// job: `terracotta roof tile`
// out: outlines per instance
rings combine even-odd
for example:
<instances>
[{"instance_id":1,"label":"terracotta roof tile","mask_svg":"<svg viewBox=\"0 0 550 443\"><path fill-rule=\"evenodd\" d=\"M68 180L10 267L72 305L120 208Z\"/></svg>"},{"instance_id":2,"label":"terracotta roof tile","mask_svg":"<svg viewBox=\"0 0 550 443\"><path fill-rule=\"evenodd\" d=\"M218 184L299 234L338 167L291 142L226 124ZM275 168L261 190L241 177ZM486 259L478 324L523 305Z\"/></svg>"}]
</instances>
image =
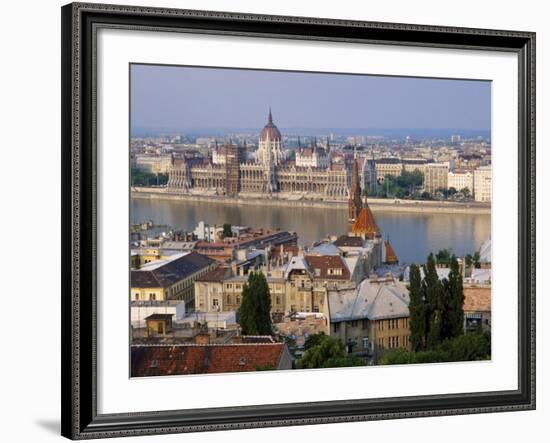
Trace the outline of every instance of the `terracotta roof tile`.
<instances>
[{"instance_id":1,"label":"terracotta roof tile","mask_svg":"<svg viewBox=\"0 0 550 443\"><path fill-rule=\"evenodd\" d=\"M356 235L364 235L368 238L372 239L376 236L380 235L380 231L377 225L371 210L368 205L364 205L361 209L356 221L354 223L352 227L351 232Z\"/></svg>"},{"instance_id":2,"label":"terracotta roof tile","mask_svg":"<svg viewBox=\"0 0 550 443\"><path fill-rule=\"evenodd\" d=\"M389 264L393 264L398 263L398 259L390 243L386 239L385 244L386 253L385 262Z\"/></svg>"},{"instance_id":3,"label":"terracotta roof tile","mask_svg":"<svg viewBox=\"0 0 550 443\"><path fill-rule=\"evenodd\" d=\"M464 287L464 312L491 312L491 287Z\"/></svg>"},{"instance_id":4,"label":"terracotta roof tile","mask_svg":"<svg viewBox=\"0 0 550 443\"><path fill-rule=\"evenodd\" d=\"M135 345L131 347L131 377L195 374L213 373L242 372L256 371L260 367L271 367L277 370L286 345L282 343L263 343L259 344L198 345L147 345L143 346Z\"/></svg>"},{"instance_id":5,"label":"terracotta roof tile","mask_svg":"<svg viewBox=\"0 0 550 443\"><path fill-rule=\"evenodd\" d=\"M332 280L350 280L350 272L347 267L341 256L337 255L323 255L319 256L313 255L307 255L305 259L310 269L313 271L316 278ZM339 270L340 274L335 274L332 270ZM315 271L319 269L319 272Z\"/></svg>"}]
</instances>

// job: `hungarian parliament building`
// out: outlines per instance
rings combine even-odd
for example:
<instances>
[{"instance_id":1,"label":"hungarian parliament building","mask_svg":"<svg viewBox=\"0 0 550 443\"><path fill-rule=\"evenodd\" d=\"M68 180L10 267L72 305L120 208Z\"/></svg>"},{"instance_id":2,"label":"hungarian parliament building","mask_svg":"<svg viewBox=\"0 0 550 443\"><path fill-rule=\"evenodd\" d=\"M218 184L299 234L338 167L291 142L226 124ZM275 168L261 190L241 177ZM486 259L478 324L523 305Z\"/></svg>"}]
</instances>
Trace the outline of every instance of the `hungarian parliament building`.
<instances>
[{"instance_id":1,"label":"hungarian parliament building","mask_svg":"<svg viewBox=\"0 0 550 443\"><path fill-rule=\"evenodd\" d=\"M195 191L219 195L234 196L243 193L271 194L276 193L306 193L311 197L341 199L350 197L352 178L352 157L339 152L333 152L328 142L323 146L317 146L316 141L308 147L297 147L294 157L283 149L282 136L273 119L270 110L267 123L260 133L258 146L253 160L247 159L247 146L228 142L214 148L209 158L181 158L173 157L169 171L168 188L171 192L186 193ZM363 187L368 190L376 181L375 162L361 157L357 161L359 168L359 175Z\"/></svg>"}]
</instances>

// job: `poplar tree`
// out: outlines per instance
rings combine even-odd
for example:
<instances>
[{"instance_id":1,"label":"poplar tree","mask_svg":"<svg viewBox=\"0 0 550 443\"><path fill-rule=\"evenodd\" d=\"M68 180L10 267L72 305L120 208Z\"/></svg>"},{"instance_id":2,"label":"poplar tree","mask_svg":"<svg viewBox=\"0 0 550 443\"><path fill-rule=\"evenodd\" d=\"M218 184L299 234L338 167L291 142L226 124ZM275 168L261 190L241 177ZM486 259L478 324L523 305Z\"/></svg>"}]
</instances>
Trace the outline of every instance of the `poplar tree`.
<instances>
[{"instance_id":1,"label":"poplar tree","mask_svg":"<svg viewBox=\"0 0 550 443\"><path fill-rule=\"evenodd\" d=\"M464 330L464 312L463 308L464 302L463 281L458 262L454 255L452 256L450 270L447 287L448 287L448 327L447 334L448 338L453 338L463 334Z\"/></svg>"},{"instance_id":2,"label":"poplar tree","mask_svg":"<svg viewBox=\"0 0 550 443\"><path fill-rule=\"evenodd\" d=\"M409 322L411 335L410 336L411 347L413 351L419 351L425 348L425 341L427 321L426 320L426 309L424 297L422 291L422 284L420 271L419 267L414 264L410 266L410 280L408 288L410 297L409 308L410 318Z\"/></svg>"},{"instance_id":3,"label":"poplar tree","mask_svg":"<svg viewBox=\"0 0 550 443\"><path fill-rule=\"evenodd\" d=\"M249 274L248 282L243 287L241 305L239 309L239 324L244 335L269 335L272 333L271 312L271 299L266 278L262 273L255 273L253 272Z\"/></svg>"},{"instance_id":4,"label":"poplar tree","mask_svg":"<svg viewBox=\"0 0 550 443\"><path fill-rule=\"evenodd\" d=\"M427 333L425 338L427 348L431 348L441 342L442 336L442 326L444 307L444 290L443 285L440 281L436 269L434 256L431 252L426 263L424 270L425 277L422 285L425 292L427 312L426 318L427 322Z\"/></svg>"}]
</instances>

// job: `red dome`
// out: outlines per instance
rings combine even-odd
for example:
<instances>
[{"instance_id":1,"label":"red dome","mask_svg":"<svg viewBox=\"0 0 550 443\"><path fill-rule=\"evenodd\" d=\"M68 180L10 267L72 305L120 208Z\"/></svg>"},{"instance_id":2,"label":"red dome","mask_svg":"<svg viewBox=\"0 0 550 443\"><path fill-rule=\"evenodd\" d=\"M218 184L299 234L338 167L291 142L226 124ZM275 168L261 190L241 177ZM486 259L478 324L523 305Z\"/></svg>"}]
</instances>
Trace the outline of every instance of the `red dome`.
<instances>
[{"instance_id":1,"label":"red dome","mask_svg":"<svg viewBox=\"0 0 550 443\"><path fill-rule=\"evenodd\" d=\"M270 109L268 118L268 122L262 130L260 134L260 141L267 141L268 139L271 141L281 141L282 139L281 134L276 125L273 124L272 115Z\"/></svg>"}]
</instances>

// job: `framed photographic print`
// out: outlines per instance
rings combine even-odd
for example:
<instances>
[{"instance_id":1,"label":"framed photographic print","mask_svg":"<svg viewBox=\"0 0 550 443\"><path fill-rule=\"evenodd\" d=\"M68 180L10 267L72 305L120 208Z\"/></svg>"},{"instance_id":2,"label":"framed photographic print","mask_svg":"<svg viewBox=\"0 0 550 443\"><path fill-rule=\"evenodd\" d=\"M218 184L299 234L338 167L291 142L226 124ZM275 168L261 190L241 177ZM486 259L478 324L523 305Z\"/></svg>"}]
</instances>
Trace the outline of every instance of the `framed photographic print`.
<instances>
[{"instance_id":1,"label":"framed photographic print","mask_svg":"<svg viewBox=\"0 0 550 443\"><path fill-rule=\"evenodd\" d=\"M62 321L62 434L71 439L92 438L534 409L535 405L535 34L526 32L460 28L75 3L62 7Z\"/></svg>"}]
</instances>

